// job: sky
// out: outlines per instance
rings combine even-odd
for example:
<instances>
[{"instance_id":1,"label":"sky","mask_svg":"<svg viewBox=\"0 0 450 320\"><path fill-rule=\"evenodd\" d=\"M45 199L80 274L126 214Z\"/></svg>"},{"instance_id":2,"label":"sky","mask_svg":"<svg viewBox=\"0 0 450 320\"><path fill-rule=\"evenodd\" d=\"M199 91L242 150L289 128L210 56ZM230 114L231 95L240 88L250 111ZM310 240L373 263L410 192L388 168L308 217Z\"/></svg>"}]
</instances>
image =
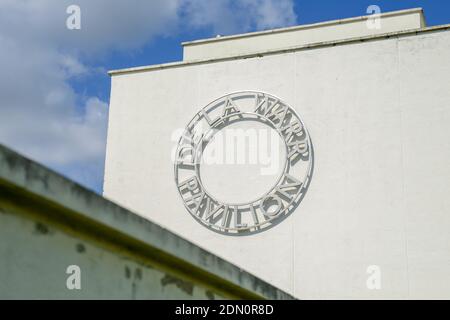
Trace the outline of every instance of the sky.
<instances>
[{"instance_id":1,"label":"sky","mask_svg":"<svg viewBox=\"0 0 450 320\"><path fill-rule=\"evenodd\" d=\"M344 0L150 0L0 0L0 143L68 177L98 193L102 193L110 86L109 70L183 60L181 42L224 35L262 30L366 15L367 7L378 4L382 12L419 7L424 9L428 26L450 23L450 0ZM70 15L66 10L71 4L80 7L80 29L69 30L66 23Z\"/></svg>"}]
</instances>

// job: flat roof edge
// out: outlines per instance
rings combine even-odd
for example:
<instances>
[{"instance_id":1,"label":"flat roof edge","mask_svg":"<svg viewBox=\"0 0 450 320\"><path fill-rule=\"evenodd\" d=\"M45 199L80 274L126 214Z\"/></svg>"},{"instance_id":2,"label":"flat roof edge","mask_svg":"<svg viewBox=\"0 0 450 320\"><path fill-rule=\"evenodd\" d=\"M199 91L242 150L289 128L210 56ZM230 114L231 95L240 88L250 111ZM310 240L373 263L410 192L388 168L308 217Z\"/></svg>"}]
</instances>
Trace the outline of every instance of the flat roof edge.
<instances>
[{"instance_id":1,"label":"flat roof edge","mask_svg":"<svg viewBox=\"0 0 450 320\"><path fill-rule=\"evenodd\" d=\"M367 36L322 42L313 43L305 45L265 51L263 52L257 52L241 55L237 55L210 59L206 59L174 62L145 66L134 67L121 69L111 70L107 73L111 76L148 71L152 71L178 67L180 67L217 62L223 61L236 60L263 56L268 55L292 52L299 51L307 49L311 49L334 46L335 45L341 45L380 39L386 38L387 39L398 36L410 36L437 31L448 31L450 28L450 24L421 28L387 33Z\"/></svg>"},{"instance_id":2,"label":"flat roof edge","mask_svg":"<svg viewBox=\"0 0 450 320\"><path fill-rule=\"evenodd\" d=\"M322 27L331 25L335 25L367 20L371 15L363 15L365 16L360 16L321 22L311 24L299 25L289 27L260 31L224 36L216 37L183 42L180 44L183 46L189 46L213 42L218 42L231 40L243 38L255 37L270 34L289 32L306 29ZM424 14L423 8L415 8L381 13L380 16L381 18L386 17L402 15L416 13L420 13Z\"/></svg>"}]
</instances>

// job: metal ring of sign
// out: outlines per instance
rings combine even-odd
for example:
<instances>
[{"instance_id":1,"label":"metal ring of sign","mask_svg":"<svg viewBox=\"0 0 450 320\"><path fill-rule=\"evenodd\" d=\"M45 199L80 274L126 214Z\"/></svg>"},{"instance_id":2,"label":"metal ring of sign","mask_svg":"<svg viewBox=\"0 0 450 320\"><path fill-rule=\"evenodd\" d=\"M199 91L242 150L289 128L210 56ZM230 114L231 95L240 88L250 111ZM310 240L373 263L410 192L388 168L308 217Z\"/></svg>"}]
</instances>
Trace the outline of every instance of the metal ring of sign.
<instances>
[{"instance_id":1,"label":"metal ring of sign","mask_svg":"<svg viewBox=\"0 0 450 320\"><path fill-rule=\"evenodd\" d=\"M178 143L175 158L174 170L176 186L186 208L193 217L204 225L216 231L226 234L234 234L251 233L266 229L290 214L294 209L306 191L312 174L313 156L311 140L308 132L302 121L293 108L275 96L260 91L241 91L225 95L213 101L199 111L187 125ZM242 203L224 203L215 198L203 185L200 175L200 161L203 150L216 132L234 122L248 119L258 119L277 131L285 145L286 155L284 169L274 185L260 198ZM254 107L249 109L248 102L244 108L239 103L249 99L254 100ZM300 166L295 175L291 172L300 162ZM275 210L269 212L267 208L274 206Z\"/></svg>"}]
</instances>

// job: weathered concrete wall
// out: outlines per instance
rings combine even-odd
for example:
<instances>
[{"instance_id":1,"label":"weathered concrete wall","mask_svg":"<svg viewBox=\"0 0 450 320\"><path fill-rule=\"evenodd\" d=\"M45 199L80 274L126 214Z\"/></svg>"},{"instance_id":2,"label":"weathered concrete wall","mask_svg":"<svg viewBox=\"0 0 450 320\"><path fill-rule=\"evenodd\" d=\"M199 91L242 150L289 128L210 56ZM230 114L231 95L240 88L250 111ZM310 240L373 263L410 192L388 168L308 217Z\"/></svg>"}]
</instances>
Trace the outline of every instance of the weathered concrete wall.
<instances>
[{"instance_id":1,"label":"weathered concrete wall","mask_svg":"<svg viewBox=\"0 0 450 320\"><path fill-rule=\"evenodd\" d=\"M186 62L113 73L105 184L105 194L197 244L234 263L300 298L450 298L450 179L450 147L449 143L450 101L450 33L447 25L416 32L362 39L357 41L339 41L321 46L280 51L244 59L236 58L192 63ZM245 237L231 237L215 233L196 222L185 209L175 187L171 157L174 130L184 127L197 111L211 101L227 93L246 89L262 91L278 96L292 106L302 118L310 133L315 152L313 176L307 194L295 212L277 226L264 232ZM366 285L369 265L378 265L382 271L381 290L369 290Z\"/></svg>"},{"instance_id":2,"label":"weathered concrete wall","mask_svg":"<svg viewBox=\"0 0 450 320\"><path fill-rule=\"evenodd\" d=\"M290 296L219 258L145 219L139 217L130 212L54 173L0 146L0 299L179 299L261 298L286 299ZM71 264L80 267L81 290L69 290L65 284L69 276L66 271Z\"/></svg>"},{"instance_id":3,"label":"weathered concrete wall","mask_svg":"<svg viewBox=\"0 0 450 320\"><path fill-rule=\"evenodd\" d=\"M0 299L40 299L44 298L55 299L70 299L74 298L87 299L203 299L222 298L221 295L197 285L192 281L173 276L152 265L103 248L75 236L71 236L50 225L17 214L13 210L0 208L1 215L0 234L1 232L0 253L2 260L0 271ZM70 265L76 265L80 267L81 290L69 290L66 286L66 282L69 275L65 272Z\"/></svg>"}]
</instances>

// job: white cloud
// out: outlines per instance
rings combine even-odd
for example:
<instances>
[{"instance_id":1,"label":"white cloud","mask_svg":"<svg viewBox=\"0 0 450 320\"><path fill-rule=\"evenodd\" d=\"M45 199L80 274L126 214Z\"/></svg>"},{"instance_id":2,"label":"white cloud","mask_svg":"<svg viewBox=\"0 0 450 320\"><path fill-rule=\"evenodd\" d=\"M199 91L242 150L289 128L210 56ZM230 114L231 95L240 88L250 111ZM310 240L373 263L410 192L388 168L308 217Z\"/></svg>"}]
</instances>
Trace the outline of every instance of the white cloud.
<instances>
[{"instance_id":1,"label":"white cloud","mask_svg":"<svg viewBox=\"0 0 450 320\"><path fill-rule=\"evenodd\" d=\"M256 0L246 0L254 9L256 16L255 21L256 29L269 29L273 28L291 26L296 24L297 17L294 11L293 1L272 1L264 0L260 1Z\"/></svg>"},{"instance_id":2,"label":"white cloud","mask_svg":"<svg viewBox=\"0 0 450 320\"><path fill-rule=\"evenodd\" d=\"M227 0L217 0L213 1L205 0L188 0L183 2L182 9L187 17L186 22L189 25L196 28L211 27L216 34L228 34L290 26L295 24L297 19L292 0L243 0L239 1Z\"/></svg>"},{"instance_id":3,"label":"white cloud","mask_svg":"<svg viewBox=\"0 0 450 320\"><path fill-rule=\"evenodd\" d=\"M111 50L133 50L141 47L156 36L176 33L179 28L212 28L219 33L241 32L290 25L295 23L292 1L262 0L245 0L238 2L227 0L206 1L180 0L148 1L136 0L57 0L1 0L0 8L0 142L30 157L51 167L88 186L101 190L107 123L107 103L95 97L79 97L68 81L73 77L83 77L104 67L87 67L99 61L104 54ZM81 30L67 30L66 25L66 7L76 3L81 9Z\"/></svg>"},{"instance_id":4,"label":"white cloud","mask_svg":"<svg viewBox=\"0 0 450 320\"><path fill-rule=\"evenodd\" d=\"M107 104L95 97L79 98L69 84L70 77L82 76L92 72L81 59L95 60L109 50L115 49L126 50L136 48L144 44L155 35L169 32L177 16L178 1L135 1L81 0L76 2L81 7L82 21L81 30L67 30L66 25L67 14L66 9L73 1L36 0L32 1L2 0L0 4L0 90L0 142L5 144L24 154L57 170L86 185L101 190L107 122Z\"/></svg>"}]
</instances>

